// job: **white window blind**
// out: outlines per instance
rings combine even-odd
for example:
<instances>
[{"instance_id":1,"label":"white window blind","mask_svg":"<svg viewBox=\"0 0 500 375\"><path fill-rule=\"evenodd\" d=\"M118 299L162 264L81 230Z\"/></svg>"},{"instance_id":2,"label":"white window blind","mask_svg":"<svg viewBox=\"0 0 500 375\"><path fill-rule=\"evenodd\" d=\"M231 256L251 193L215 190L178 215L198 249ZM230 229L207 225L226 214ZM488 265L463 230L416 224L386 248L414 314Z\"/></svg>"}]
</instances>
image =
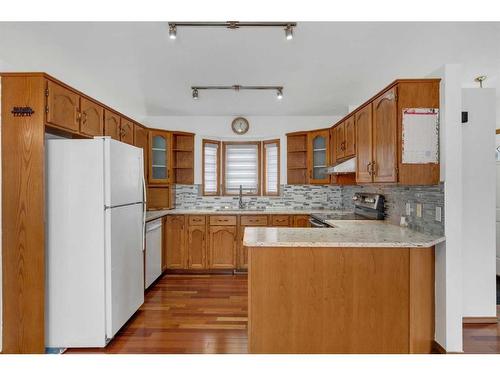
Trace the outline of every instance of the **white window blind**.
<instances>
[{"instance_id":1,"label":"white window blind","mask_svg":"<svg viewBox=\"0 0 500 375\"><path fill-rule=\"evenodd\" d=\"M279 146L277 142L271 143L264 143L265 163L265 194L271 195L278 194L279 184L279 179L278 175L279 171Z\"/></svg>"},{"instance_id":2,"label":"white window blind","mask_svg":"<svg viewBox=\"0 0 500 375\"><path fill-rule=\"evenodd\" d=\"M217 174L218 170L217 166L218 164L218 152L219 144L215 143L210 143L206 142L208 143L204 143L204 178L203 185L205 194L217 194L218 190L218 184L219 178Z\"/></svg>"},{"instance_id":3,"label":"white window blind","mask_svg":"<svg viewBox=\"0 0 500 375\"><path fill-rule=\"evenodd\" d=\"M257 194L259 191L259 149L258 144L225 144L225 194L238 194L240 185L242 186L243 192L245 194Z\"/></svg>"}]
</instances>

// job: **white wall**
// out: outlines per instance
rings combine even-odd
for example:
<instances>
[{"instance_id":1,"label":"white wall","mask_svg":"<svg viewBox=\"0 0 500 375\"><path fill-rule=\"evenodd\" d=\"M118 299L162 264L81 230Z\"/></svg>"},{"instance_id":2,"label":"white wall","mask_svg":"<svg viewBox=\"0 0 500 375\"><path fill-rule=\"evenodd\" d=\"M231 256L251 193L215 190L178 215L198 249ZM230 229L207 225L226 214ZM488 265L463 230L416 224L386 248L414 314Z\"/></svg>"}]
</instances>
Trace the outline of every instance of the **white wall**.
<instances>
[{"instance_id":1,"label":"white wall","mask_svg":"<svg viewBox=\"0 0 500 375\"><path fill-rule=\"evenodd\" d=\"M495 137L496 121L495 108L496 104L495 89L466 88L462 90L462 105L463 111L467 111L469 116L468 123L462 125L463 195L462 248L463 276L463 317L496 317L496 279L495 260L496 256L495 219L496 181L495 148Z\"/></svg>"},{"instance_id":2,"label":"white wall","mask_svg":"<svg viewBox=\"0 0 500 375\"><path fill-rule=\"evenodd\" d=\"M245 117L249 120L250 128L247 134L243 135L237 135L232 132L231 127L232 120L236 117L226 116L153 116L139 119L143 124L156 128L192 132L196 134L195 139L195 164L194 169L195 184L201 184L202 174L201 175L202 166L201 155L202 139L206 138L226 140L238 140L243 141L279 138L281 147L281 169L280 184L286 183L286 133L297 131L324 128L330 126L341 118L341 116L251 116Z\"/></svg>"},{"instance_id":3,"label":"white wall","mask_svg":"<svg viewBox=\"0 0 500 375\"><path fill-rule=\"evenodd\" d=\"M444 66L431 74L430 77L441 78L440 91L440 150L441 178L445 186L445 228L446 242L436 246L435 274L436 278L436 304L435 331L436 340L444 349L450 352L462 352L462 346L462 221L462 153L461 100L461 65L450 64Z\"/></svg>"}]
</instances>

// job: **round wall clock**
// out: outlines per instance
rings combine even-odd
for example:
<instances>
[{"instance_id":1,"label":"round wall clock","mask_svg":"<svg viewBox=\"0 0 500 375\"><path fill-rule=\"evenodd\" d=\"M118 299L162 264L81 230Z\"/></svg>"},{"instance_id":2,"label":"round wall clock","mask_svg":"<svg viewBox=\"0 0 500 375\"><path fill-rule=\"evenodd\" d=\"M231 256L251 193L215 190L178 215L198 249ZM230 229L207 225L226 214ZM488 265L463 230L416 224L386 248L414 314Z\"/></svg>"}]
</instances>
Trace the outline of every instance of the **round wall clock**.
<instances>
[{"instance_id":1,"label":"round wall clock","mask_svg":"<svg viewBox=\"0 0 500 375\"><path fill-rule=\"evenodd\" d=\"M245 134L249 129L249 124L248 120L242 117L238 117L233 120L231 125L233 132L239 135Z\"/></svg>"}]
</instances>

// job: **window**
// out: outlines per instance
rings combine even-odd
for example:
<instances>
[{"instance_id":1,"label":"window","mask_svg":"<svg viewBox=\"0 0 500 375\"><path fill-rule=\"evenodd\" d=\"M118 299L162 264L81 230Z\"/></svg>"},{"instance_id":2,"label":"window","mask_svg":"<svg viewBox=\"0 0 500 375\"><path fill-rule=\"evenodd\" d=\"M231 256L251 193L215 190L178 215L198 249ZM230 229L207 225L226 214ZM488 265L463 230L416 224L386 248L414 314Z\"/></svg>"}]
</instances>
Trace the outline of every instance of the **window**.
<instances>
[{"instance_id":1,"label":"window","mask_svg":"<svg viewBox=\"0 0 500 375\"><path fill-rule=\"evenodd\" d=\"M219 195L220 191L219 189L220 185L219 179L220 157L220 142L217 141L207 140L204 139L202 148L203 156L202 164L203 170L202 169L203 187L203 195Z\"/></svg>"},{"instance_id":2,"label":"window","mask_svg":"<svg viewBox=\"0 0 500 375\"><path fill-rule=\"evenodd\" d=\"M264 195L268 196L279 195L280 179L280 139L263 141L241 142L222 142L215 140L202 139L202 164L203 196L238 195L241 184L243 195Z\"/></svg>"},{"instance_id":3,"label":"window","mask_svg":"<svg viewBox=\"0 0 500 375\"><path fill-rule=\"evenodd\" d=\"M264 150L263 155L264 159L263 163L264 169L264 184L263 195L279 195L279 184L280 162L280 143L279 139L275 139L277 140L263 141L263 148Z\"/></svg>"},{"instance_id":4,"label":"window","mask_svg":"<svg viewBox=\"0 0 500 375\"><path fill-rule=\"evenodd\" d=\"M260 142L222 142L223 156L223 161L222 165L223 177L223 195L237 195L241 185L244 195L260 195Z\"/></svg>"}]
</instances>

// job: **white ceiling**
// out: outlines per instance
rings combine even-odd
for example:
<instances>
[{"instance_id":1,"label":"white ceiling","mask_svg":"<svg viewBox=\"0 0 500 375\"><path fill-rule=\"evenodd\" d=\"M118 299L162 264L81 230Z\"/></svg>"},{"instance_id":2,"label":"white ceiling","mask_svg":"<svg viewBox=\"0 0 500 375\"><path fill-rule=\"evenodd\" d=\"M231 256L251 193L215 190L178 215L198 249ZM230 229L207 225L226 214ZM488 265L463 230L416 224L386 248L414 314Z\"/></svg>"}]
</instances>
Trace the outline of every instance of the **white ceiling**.
<instances>
[{"instance_id":1,"label":"white ceiling","mask_svg":"<svg viewBox=\"0 0 500 375\"><path fill-rule=\"evenodd\" d=\"M500 23L375 23L299 22L292 41L285 41L283 29L221 29L179 28L177 40L169 40L167 23L109 23L0 23L0 70L27 71L45 71L125 113L135 117L175 115L333 115L346 113L348 105L360 103L394 79L426 76L445 63L462 63L464 67L464 86L474 86L473 77L484 74L489 76L485 86L496 87L500 80ZM274 92L200 91L200 101L192 101L190 85L233 85L284 85L284 100L278 101Z\"/></svg>"}]
</instances>

